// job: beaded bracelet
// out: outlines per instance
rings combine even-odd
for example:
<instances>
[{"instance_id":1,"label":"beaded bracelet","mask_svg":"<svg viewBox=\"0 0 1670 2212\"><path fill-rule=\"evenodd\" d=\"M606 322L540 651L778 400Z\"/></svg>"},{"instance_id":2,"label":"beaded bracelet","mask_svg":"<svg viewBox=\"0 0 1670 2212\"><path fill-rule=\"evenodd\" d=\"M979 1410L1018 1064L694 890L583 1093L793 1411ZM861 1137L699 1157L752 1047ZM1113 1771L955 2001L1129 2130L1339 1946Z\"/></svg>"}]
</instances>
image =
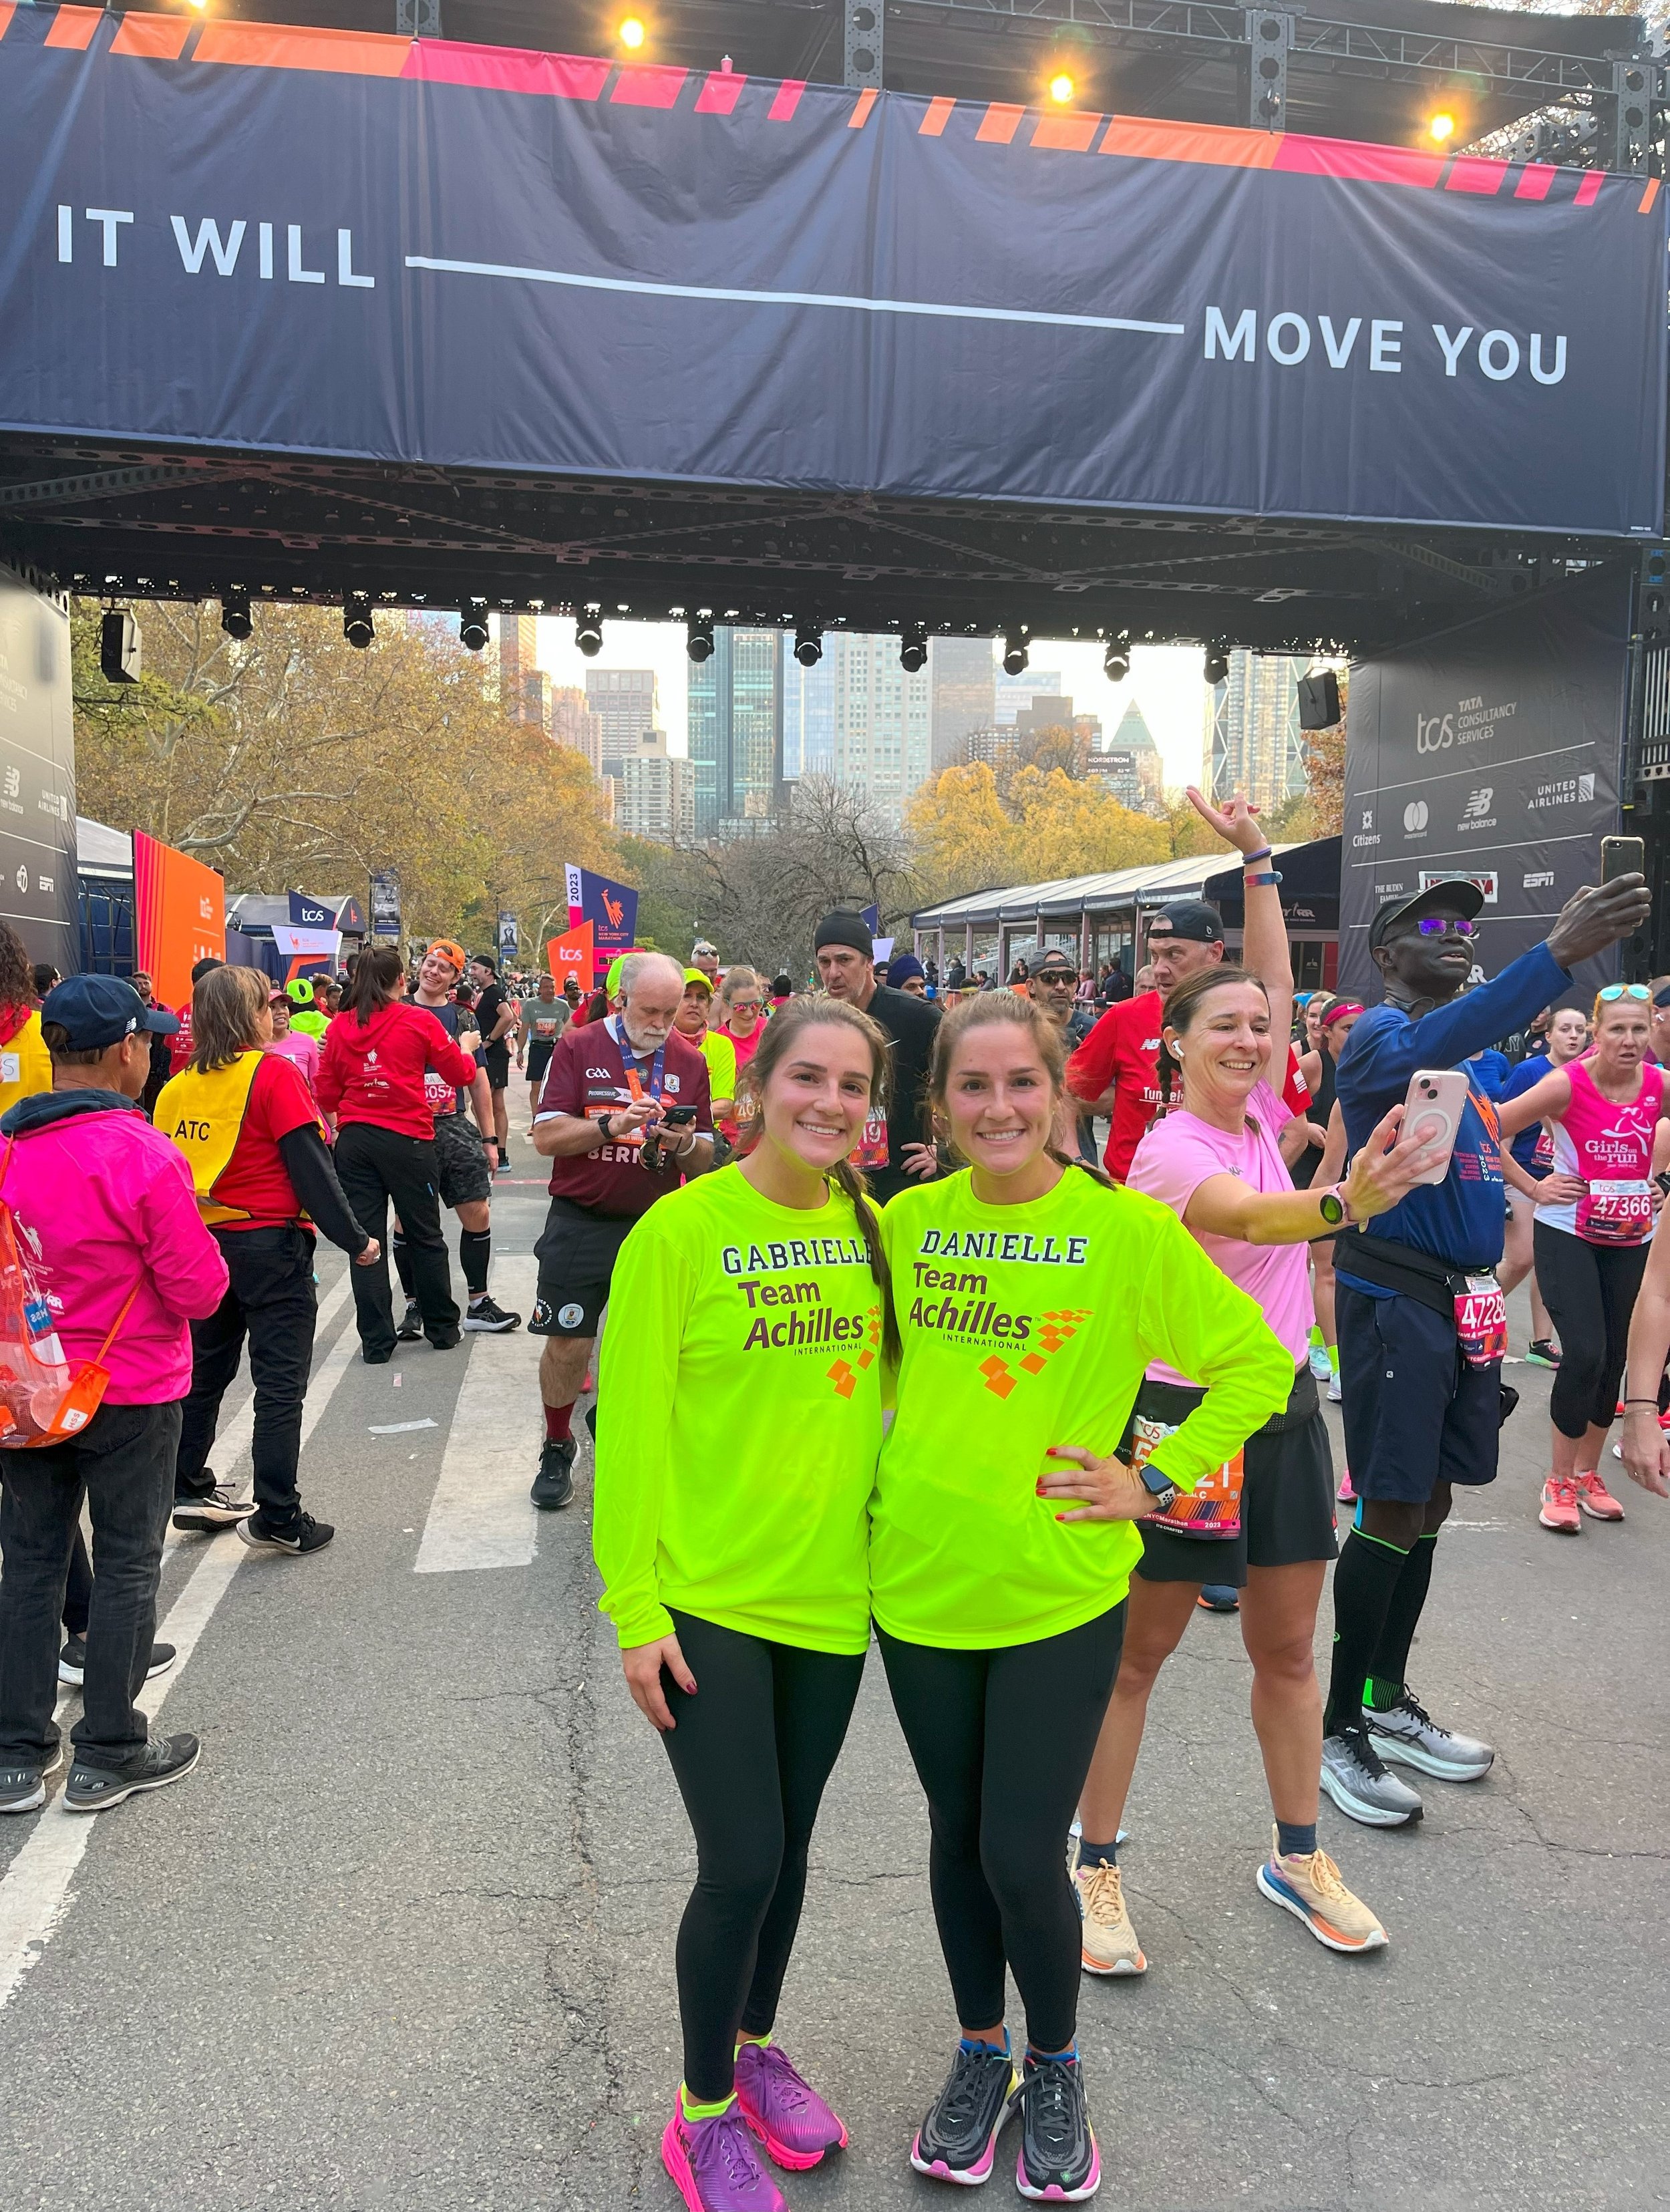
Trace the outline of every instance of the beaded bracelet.
<instances>
[{"instance_id":1,"label":"beaded bracelet","mask_svg":"<svg viewBox=\"0 0 1670 2212\"><path fill-rule=\"evenodd\" d=\"M1267 859L1272 856L1272 848L1267 844L1264 848L1243 855L1243 867L1252 866L1260 860Z\"/></svg>"},{"instance_id":2,"label":"beaded bracelet","mask_svg":"<svg viewBox=\"0 0 1670 2212\"><path fill-rule=\"evenodd\" d=\"M1278 885L1284 879L1278 872L1266 872L1245 876L1244 882L1246 887L1270 887Z\"/></svg>"}]
</instances>

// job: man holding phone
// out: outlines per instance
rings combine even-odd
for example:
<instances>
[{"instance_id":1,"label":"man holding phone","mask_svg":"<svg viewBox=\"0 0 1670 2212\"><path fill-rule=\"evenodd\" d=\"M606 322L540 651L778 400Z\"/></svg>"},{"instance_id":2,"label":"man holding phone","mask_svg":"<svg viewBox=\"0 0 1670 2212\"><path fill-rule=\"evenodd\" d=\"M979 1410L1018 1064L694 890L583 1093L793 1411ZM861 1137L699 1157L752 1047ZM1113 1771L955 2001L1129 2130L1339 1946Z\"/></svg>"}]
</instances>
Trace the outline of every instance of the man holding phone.
<instances>
[{"instance_id":1,"label":"man holding phone","mask_svg":"<svg viewBox=\"0 0 1670 2212\"><path fill-rule=\"evenodd\" d=\"M1447 1780L1477 1780L1494 1760L1491 1747L1436 1726L1406 1686L1406 1660L1430 1588L1437 1532L1450 1511L1453 1486L1494 1480L1504 1403L1500 1370L1506 1325L1495 1273L1504 1250L1505 1192L1495 1107L1470 1085L1455 1100L1454 1148L1442 1181L1416 1188L1372 1226L1336 1239L1337 1305L1347 1455L1359 1504L1334 1577L1335 1644L1324 1726L1322 1784L1340 1809L1366 1825L1400 1826L1421 1815L1418 1793L1387 1771L1382 1756ZM1409 1098L1417 1075L1439 1077L1432 1090L1458 1089L1447 1074L1572 988L1570 970L1640 929L1650 911L1645 878L1633 872L1576 893L1558 915L1546 941L1470 992L1482 892L1468 879L1447 881L1382 907L1369 927L1369 952L1383 979L1385 1002L1359 1017L1339 1061L1337 1085L1350 1150L1355 1151L1388 1109Z\"/></svg>"}]
</instances>

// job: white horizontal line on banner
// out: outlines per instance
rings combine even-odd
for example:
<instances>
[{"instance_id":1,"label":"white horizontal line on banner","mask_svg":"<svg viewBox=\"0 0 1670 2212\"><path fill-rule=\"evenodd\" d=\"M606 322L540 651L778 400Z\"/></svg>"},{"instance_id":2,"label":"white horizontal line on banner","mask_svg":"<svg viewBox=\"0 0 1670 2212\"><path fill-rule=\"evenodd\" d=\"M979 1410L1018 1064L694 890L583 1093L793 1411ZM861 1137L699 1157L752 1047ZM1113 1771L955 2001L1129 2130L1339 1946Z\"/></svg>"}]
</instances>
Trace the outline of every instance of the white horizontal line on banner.
<instances>
[{"instance_id":1,"label":"white horizontal line on banner","mask_svg":"<svg viewBox=\"0 0 1670 2212\"><path fill-rule=\"evenodd\" d=\"M860 296L721 289L603 277L519 266L419 256L406 256L406 267L440 272L469 274L629 294L750 304L831 307L872 313L988 320L1161 335L1186 336L1186 325L1024 310L875 299Z\"/></svg>"},{"instance_id":2,"label":"white horizontal line on banner","mask_svg":"<svg viewBox=\"0 0 1670 2212\"><path fill-rule=\"evenodd\" d=\"M1564 842L1591 841L1594 831L1534 837L1507 843L1442 850L1412 848L1400 854L1384 853L1350 862L1351 869L1375 868L1396 865L1421 865L1441 859L1483 860L1494 854L1539 848ZM1464 877L1469 872L1465 868L1459 872Z\"/></svg>"},{"instance_id":3,"label":"white horizontal line on banner","mask_svg":"<svg viewBox=\"0 0 1670 2212\"><path fill-rule=\"evenodd\" d=\"M1378 786L1378 792L1382 794L1406 788L1420 788L1434 781L1473 776L1494 766L1502 769L1523 765L1533 761L1558 757L1575 752L1595 750L1597 740L1588 739L1530 755L1510 754L1497 763L1479 759L1448 771L1433 771L1401 783Z\"/></svg>"}]
</instances>

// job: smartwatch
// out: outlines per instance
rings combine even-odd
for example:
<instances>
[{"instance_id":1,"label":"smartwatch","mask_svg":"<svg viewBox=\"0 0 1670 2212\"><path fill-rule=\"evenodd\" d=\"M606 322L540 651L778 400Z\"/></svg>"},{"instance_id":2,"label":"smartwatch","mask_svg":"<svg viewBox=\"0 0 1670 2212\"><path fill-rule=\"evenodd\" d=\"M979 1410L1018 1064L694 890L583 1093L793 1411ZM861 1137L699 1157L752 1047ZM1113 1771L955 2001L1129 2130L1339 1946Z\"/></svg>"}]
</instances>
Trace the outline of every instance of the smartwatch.
<instances>
[{"instance_id":1,"label":"smartwatch","mask_svg":"<svg viewBox=\"0 0 1670 2212\"><path fill-rule=\"evenodd\" d=\"M604 1143L612 1143L614 1140L610 1127L612 1110L598 1117L598 1125L603 1133Z\"/></svg>"},{"instance_id":2,"label":"smartwatch","mask_svg":"<svg viewBox=\"0 0 1670 2212\"><path fill-rule=\"evenodd\" d=\"M1139 1471L1139 1479L1153 1499L1153 1512L1163 1513L1168 1510L1179 1495L1178 1488L1167 1475L1150 1464L1145 1464Z\"/></svg>"},{"instance_id":3,"label":"smartwatch","mask_svg":"<svg viewBox=\"0 0 1670 2212\"><path fill-rule=\"evenodd\" d=\"M1321 1212L1322 1220L1327 1226L1333 1228L1339 1226L1345 1220L1345 1208L1342 1200L1336 1192L1329 1190L1319 1194Z\"/></svg>"}]
</instances>

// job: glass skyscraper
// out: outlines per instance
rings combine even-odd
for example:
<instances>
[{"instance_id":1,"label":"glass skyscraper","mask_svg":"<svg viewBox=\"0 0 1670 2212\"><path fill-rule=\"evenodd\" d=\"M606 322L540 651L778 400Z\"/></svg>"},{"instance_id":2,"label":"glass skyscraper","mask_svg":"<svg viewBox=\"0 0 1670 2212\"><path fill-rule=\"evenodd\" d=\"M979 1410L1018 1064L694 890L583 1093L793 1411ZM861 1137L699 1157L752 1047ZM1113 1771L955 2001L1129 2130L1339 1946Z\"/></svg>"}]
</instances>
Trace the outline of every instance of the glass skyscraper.
<instances>
[{"instance_id":1,"label":"glass skyscraper","mask_svg":"<svg viewBox=\"0 0 1670 2212\"><path fill-rule=\"evenodd\" d=\"M725 834L730 825L765 820L775 811L784 772L783 635L779 630L718 627L714 630L714 650L705 662L691 665L688 682L688 750L695 777L695 832L700 838Z\"/></svg>"}]
</instances>

